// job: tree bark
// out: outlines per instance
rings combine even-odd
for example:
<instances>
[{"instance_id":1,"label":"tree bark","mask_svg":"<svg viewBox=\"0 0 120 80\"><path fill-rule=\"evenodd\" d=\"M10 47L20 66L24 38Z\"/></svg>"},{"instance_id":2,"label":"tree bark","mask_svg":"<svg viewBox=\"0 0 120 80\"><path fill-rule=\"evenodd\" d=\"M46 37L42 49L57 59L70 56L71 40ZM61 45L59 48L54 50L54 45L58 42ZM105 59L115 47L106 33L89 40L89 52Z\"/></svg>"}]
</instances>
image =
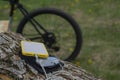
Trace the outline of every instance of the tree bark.
<instances>
[{"instance_id":1,"label":"tree bark","mask_svg":"<svg viewBox=\"0 0 120 80\"><path fill-rule=\"evenodd\" d=\"M34 69L23 61L19 56L19 54L18 56L20 49L21 51L20 42L22 40L27 40L19 34L14 33L10 32L6 32L8 33L0 33L0 80L45 80L45 76L41 74L40 74ZM62 61L64 64L63 70L56 71L52 73L47 74L47 76L50 78L47 80L101 80L95 77L95 76L89 73L85 70L79 67L77 67L73 64L68 62Z\"/></svg>"}]
</instances>

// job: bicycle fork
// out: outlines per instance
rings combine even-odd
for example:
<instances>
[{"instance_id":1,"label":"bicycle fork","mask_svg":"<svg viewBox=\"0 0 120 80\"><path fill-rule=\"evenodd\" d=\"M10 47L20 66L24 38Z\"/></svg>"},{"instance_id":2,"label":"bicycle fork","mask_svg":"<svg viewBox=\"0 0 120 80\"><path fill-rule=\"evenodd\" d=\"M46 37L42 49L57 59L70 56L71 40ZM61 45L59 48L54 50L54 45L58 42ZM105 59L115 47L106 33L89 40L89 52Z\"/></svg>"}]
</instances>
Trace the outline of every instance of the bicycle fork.
<instances>
[{"instance_id":1,"label":"bicycle fork","mask_svg":"<svg viewBox=\"0 0 120 80\"><path fill-rule=\"evenodd\" d=\"M10 31L12 24L14 12L15 4L11 2L10 3L11 7L10 11L9 18L8 30L6 31Z\"/></svg>"}]
</instances>

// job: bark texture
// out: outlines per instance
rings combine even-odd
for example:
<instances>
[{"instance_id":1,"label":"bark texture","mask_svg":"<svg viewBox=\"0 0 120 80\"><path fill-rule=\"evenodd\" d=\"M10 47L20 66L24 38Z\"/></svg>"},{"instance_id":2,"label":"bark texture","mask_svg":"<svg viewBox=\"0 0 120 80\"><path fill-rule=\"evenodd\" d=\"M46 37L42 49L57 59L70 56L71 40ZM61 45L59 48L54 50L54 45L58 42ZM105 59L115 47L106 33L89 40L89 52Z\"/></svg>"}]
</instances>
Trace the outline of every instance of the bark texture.
<instances>
[{"instance_id":1,"label":"bark texture","mask_svg":"<svg viewBox=\"0 0 120 80\"><path fill-rule=\"evenodd\" d=\"M40 74L34 69L30 66L23 61L25 60L21 60L21 59L18 54L19 54L20 49L21 50L20 46L20 42L21 40L25 40L25 38L18 34L10 32L6 33L0 33L0 80L45 80L45 76L41 74ZM101 80L97 78L96 77L89 73L85 70L79 67L76 67L75 65L68 62L64 62L63 60L64 65L65 63L63 70L56 71L52 73L47 74L47 76L50 78L47 80Z\"/></svg>"}]
</instances>

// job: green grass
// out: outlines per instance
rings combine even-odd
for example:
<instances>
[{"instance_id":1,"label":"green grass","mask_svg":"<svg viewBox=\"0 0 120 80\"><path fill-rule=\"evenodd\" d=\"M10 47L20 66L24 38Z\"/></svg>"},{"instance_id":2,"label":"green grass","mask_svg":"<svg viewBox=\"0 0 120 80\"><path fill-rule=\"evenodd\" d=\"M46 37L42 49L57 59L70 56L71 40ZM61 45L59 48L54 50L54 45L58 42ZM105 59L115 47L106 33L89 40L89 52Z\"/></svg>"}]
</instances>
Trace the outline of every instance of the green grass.
<instances>
[{"instance_id":1,"label":"green grass","mask_svg":"<svg viewBox=\"0 0 120 80\"><path fill-rule=\"evenodd\" d=\"M31 10L38 8L48 7L52 7L60 9L70 14L78 23L79 24L83 34L83 44L82 48L81 53L74 62L75 63L78 65L79 65L85 69L99 77L103 78L105 80L119 80L120 78L120 48L119 50L120 44L120 36L119 38L120 32L120 0L59 0L28 0L30 1L25 0L21 0L21 2L25 4L28 9ZM8 19L8 14L9 10L6 2L4 2L0 1L0 6L1 4L0 11L0 20L4 19ZM14 24L13 31L15 31L15 28L21 18L22 18L19 12L17 10L14 19Z\"/></svg>"}]
</instances>

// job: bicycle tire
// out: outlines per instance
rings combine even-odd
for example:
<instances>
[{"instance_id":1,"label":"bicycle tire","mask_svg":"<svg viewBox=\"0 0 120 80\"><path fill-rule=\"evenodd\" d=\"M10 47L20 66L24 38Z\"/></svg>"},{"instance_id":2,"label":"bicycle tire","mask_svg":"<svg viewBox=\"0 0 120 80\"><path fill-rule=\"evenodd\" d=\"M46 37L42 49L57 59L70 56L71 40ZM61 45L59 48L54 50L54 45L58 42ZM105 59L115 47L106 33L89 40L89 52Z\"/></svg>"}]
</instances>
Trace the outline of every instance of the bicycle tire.
<instances>
[{"instance_id":1,"label":"bicycle tire","mask_svg":"<svg viewBox=\"0 0 120 80\"><path fill-rule=\"evenodd\" d=\"M28 17L30 19L32 19L38 16L45 14L56 15L62 18L68 22L72 27L73 32L74 31L76 42L75 41L74 45L75 43L73 51L71 52L72 53L66 56L68 57L64 58L63 59L63 60L70 61L75 59L78 55L80 51L82 44L82 34L79 26L76 22L71 16L60 10L52 8L47 8L43 9L38 9L30 13L27 17L28 18L25 17L23 18L19 24L17 29L17 33L21 33L24 37L23 31L25 30L25 26L27 23L28 21L29 23ZM66 43L62 44L65 45L65 44ZM26 32L28 33L27 30ZM66 54L68 53L63 53ZM72 36L71 34L70 36ZM58 55L57 57L59 57Z\"/></svg>"}]
</instances>

